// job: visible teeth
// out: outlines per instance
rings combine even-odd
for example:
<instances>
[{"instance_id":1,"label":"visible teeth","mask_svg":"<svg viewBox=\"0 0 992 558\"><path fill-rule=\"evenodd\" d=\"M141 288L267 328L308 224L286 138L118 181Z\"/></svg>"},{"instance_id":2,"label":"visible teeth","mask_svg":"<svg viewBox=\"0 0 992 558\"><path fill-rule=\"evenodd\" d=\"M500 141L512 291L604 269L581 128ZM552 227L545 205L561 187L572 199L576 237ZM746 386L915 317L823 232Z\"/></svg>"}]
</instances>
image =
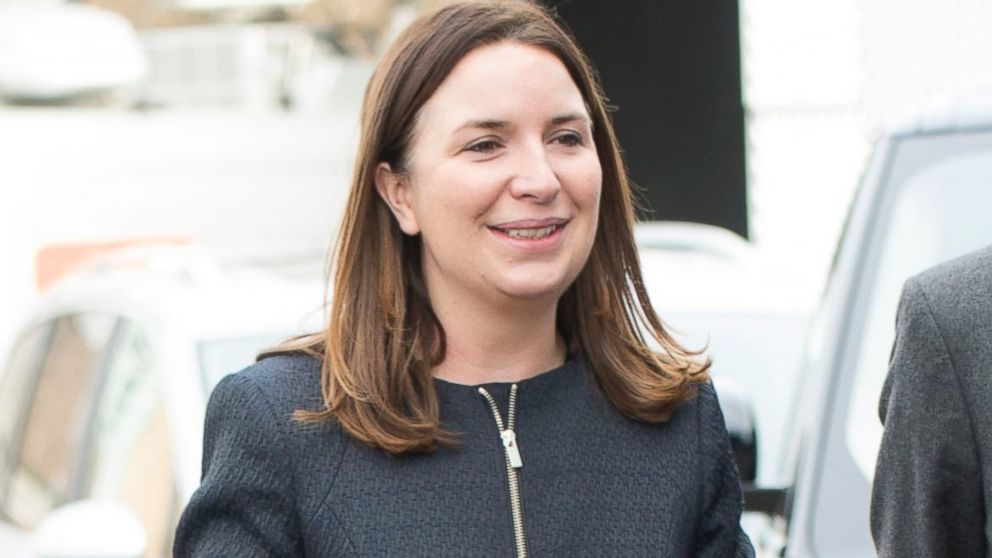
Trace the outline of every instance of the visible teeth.
<instances>
[{"instance_id":1,"label":"visible teeth","mask_svg":"<svg viewBox=\"0 0 992 558\"><path fill-rule=\"evenodd\" d=\"M535 239L547 237L553 233L556 227L554 224L543 228L517 229L504 229L505 233L512 238L516 238Z\"/></svg>"}]
</instances>

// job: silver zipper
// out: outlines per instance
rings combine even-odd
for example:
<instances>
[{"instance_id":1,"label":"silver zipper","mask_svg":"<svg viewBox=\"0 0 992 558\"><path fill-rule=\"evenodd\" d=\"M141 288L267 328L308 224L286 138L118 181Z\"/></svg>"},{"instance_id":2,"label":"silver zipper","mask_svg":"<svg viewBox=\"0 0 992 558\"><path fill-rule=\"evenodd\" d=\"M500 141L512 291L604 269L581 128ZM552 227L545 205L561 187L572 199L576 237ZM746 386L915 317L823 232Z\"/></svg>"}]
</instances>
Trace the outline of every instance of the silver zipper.
<instances>
[{"instance_id":1,"label":"silver zipper","mask_svg":"<svg viewBox=\"0 0 992 558\"><path fill-rule=\"evenodd\" d=\"M527 555L517 470L522 467L522 460L514 431L516 408L517 384L511 386L507 423L505 429L501 415L493 397L485 388L479 386L478 391L487 401L495 419L503 446L506 462L515 544L518 558L526 558Z\"/></svg>"}]
</instances>

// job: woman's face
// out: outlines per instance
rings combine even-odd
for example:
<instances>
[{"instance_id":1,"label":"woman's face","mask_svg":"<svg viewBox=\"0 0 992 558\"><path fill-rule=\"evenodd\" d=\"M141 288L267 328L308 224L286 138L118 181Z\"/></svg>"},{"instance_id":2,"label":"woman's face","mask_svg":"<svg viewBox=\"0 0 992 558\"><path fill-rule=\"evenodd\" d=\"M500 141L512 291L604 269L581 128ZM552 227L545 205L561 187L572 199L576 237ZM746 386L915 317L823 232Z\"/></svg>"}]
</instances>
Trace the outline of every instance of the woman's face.
<instances>
[{"instance_id":1,"label":"woman's face","mask_svg":"<svg viewBox=\"0 0 992 558\"><path fill-rule=\"evenodd\" d=\"M411 143L409 174L390 175L387 165L380 165L376 184L389 202L404 233L421 235L426 279L431 299L504 304L510 299L556 301L585 265L596 233L602 174L583 97L563 64L549 51L509 40L473 50L461 60L421 110Z\"/></svg>"}]
</instances>

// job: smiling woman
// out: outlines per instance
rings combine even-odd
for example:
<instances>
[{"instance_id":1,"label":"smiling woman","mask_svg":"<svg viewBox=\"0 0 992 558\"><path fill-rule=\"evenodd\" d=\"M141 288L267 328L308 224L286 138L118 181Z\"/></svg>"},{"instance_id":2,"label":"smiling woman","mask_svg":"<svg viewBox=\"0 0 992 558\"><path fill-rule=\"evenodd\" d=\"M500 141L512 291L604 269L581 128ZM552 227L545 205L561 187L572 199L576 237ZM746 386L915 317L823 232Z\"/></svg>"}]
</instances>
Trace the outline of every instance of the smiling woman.
<instances>
[{"instance_id":1,"label":"smiling woman","mask_svg":"<svg viewBox=\"0 0 992 558\"><path fill-rule=\"evenodd\" d=\"M255 365L222 381L212 396L206 423L203 482L186 509L176 537L176 556L358 556L571 555L750 556L754 552L739 526L741 491L720 409L707 376L708 362L673 341L654 312L643 287L633 236L633 200L605 103L589 63L551 15L530 2L457 3L414 22L385 56L366 92L356 170L333 262L333 297L326 330L278 346Z\"/></svg>"},{"instance_id":2,"label":"smiling woman","mask_svg":"<svg viewBox=\"0 0 992 558\"><path fill-rule=\"evenodd\" d=\"M431 305L446 333L447 357L434 369L434 375L469 383L521 380L564 361L564 347L555 348L555 325L557 301L579 273L590 255L597 227L602 172L582 96L562 62L547 50L517 42L505 41L471 50L456 66L423 107L415 125L408 159L396 170L384 161L378 165L376 180L379 193L386 200L405 235L420 235L423 253L423 270ZM534 357L549 358L545 368L507 362L493 369L493 359L471 354L492 343L475 338L484 333L477 326L501 315L502 324L514 323L512 329L494 333L526 340L543 340L545 346L532 342ZM478 308L479 312L465 312L464 308ZM533 357L521 354L522 361Z\"/></svg>"}]
</instances>

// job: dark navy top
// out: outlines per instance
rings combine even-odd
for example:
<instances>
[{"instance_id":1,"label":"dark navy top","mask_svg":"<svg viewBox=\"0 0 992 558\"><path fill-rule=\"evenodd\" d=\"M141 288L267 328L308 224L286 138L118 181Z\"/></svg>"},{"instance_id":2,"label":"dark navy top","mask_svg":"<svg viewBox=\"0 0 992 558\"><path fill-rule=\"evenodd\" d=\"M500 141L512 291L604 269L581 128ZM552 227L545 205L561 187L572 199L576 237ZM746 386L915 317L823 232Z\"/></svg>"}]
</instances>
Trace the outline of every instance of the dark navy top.
<instances>
[{"instance_id":1,"label":"dark navy top","mask_svg":"<svg viewBox=\"0 0 992 558\"><path fill-rule=\"evenodd\" d=\"M504 447L491 408L476 388L437 380L444 427L461 434L461 448L441 448L432 454L394 457L353 440L332 423L302 425L291 416L296 408L321 409L320 362L307 356L273 356L223 380L212 394L206 417L202 483L186 508L176 534L176 557L259 557L516 556ZM561 367L518 383L515 435L523 463L518 473L527 556L753 557L752 547L739 525L743 497L721 412L712 386L705 385L664 424L642 424L622 416L602 394L580 358L572 358ZM485 384L506 420L511 384Z\"/></svg>"}]
</instances>

